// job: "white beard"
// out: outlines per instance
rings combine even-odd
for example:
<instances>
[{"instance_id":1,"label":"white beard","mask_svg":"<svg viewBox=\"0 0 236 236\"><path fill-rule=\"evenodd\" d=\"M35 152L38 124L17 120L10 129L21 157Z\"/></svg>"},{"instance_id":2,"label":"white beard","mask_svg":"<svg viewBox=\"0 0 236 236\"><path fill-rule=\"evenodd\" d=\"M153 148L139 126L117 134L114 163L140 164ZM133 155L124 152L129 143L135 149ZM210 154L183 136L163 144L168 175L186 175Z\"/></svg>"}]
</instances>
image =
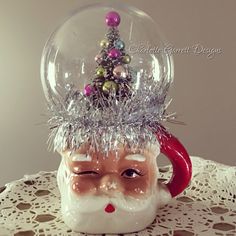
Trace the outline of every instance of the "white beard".
<instances>
[{"instance_id":1,"label":"white beard","mask_svg":"<svg viewBox=\"0 0 236 236\"><path fill-rule=\"evenodd\" d=\"M124 196L122 193L118 193L111 198L107 196L79 196L71 190L70 179L71 174L66 167L66 163L62 160L61 164L58 171L57 179L59 188L61 195L61 211L63 219L65 222L72 230L80 232L96 234L109 233L113 234L120 233L127 233L142 230L153 222L156 216L157 207L160 207L162 198L158 185L153 188L153 193L148 195L147 197L141 200L131 197ZM112 213L108 213L103 209L110 203L115 207L115 211ZM65 178L65 172L67 172L67 178Z\"/></svg>"}]
</instances>

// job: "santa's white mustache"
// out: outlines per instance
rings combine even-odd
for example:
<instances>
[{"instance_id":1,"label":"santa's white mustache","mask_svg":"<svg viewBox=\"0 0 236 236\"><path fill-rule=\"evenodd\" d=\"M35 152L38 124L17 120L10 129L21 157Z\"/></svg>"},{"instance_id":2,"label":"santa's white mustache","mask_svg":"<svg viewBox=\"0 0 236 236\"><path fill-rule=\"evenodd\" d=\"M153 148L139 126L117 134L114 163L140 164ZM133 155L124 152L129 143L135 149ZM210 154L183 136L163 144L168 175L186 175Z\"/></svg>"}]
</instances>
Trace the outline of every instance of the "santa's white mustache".
<instances>
[{"instance_id":1,"label":"santa's white mustache","mask_svg":"<svg viewBox=\"0 0 236 236\"><path fill-rule=\"evenodd\" d=\"M83 213L90 213L98 211L104 210L105 208L108 204L112 204L114 206L115 210L123 210L129 212L136 212L141 211L147 208L154 202L157 198L156 194L154 194L150 195L143 199L138 199L134 197L126 196L125 195L121 193L117 193L117 194L110 197L103 195L105 196L80 196L76 195L73 191L69 196L70 200L69 199L70 205L73 205L73 210L76 211Z\"/></svg>"}]
</instances>

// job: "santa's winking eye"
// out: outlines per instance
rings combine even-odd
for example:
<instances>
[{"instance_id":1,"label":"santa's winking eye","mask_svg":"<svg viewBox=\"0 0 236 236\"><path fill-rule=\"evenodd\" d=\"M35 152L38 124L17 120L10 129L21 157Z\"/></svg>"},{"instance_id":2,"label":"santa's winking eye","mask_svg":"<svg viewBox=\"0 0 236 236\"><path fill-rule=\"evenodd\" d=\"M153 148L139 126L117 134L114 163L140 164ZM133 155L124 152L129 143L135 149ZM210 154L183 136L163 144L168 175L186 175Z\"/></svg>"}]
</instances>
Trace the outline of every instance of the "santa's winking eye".
<instances>
[{"instance_id":1,"label":"santa's winking eye","mask_svg":"<svg viewBox=\"0 0 236 236\"><path fill-rule=\"evenodd\" d=\"M140 171L133 169L126 169L126 170L122 172L121 176L125 177L126 178L136 178L140 176L144 176L140 173Z\"/></svg>"},{"instance_id":2,"label":"santa's winking eye","mask_svg":"<svg viewBox=\"0 0 236 236\"><path fill-rule=\"evenodd\" d=\"M75 174L80 175L96 175L100 174L94 171L81 171L83 172L78 172Z\"/></svg>"}]
</instances>

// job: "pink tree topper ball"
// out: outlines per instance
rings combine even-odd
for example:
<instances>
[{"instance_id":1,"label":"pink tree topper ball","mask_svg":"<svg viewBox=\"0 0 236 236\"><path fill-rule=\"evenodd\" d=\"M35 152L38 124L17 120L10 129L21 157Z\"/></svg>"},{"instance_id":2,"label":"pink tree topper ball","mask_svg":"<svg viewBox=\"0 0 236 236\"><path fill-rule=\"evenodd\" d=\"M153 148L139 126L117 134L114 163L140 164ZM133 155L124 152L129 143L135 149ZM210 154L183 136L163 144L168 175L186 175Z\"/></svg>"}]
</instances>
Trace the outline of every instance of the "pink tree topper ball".
<instances>
[{"instance_id":1,"label":"pink tree topper ball","mask_svg":"<svg viewBox=\"0 0 236 236\"><path fill-rule=\"evenodd\" d=\"M106 16L106 24L110 27L117 27L120 23L120 16L117 12L113 11L109 12L108 12Z\"/></svg>"}]
</instances>

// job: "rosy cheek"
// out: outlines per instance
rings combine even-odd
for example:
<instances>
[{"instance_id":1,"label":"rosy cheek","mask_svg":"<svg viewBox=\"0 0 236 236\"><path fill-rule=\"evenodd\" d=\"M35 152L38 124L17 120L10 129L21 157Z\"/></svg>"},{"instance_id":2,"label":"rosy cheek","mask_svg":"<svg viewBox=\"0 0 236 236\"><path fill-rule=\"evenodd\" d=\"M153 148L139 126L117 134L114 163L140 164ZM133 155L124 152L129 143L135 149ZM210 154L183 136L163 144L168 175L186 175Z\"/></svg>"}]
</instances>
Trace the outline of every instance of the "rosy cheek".
<instances>
[{"instance_id":1,"label":"rosy cheek","mask_svg":"<svg viewBox=\"0 0 236 236\"><path fill-rule=\"evenodd\" d=\"M97 189L95 181L89 179L83 178L80 177L82 176L73 176L71 180L71 187L73 191L77 194L81 195L88 194L96 194L97 190Z\"/></svg>"},{"instance_id":2,"label":"rosy cheek","mask_svg":"<svg viewBox=\"0 0 236 236\"><path fill-rule=\"evenodd\" d=\"M127 195L135 197L145 197L148 192L149 188L150 185L148 179L144 177L139 177L141 178L133 179L124 179L123 182L124 190L124 194Z\"/></svg>"}]
</instances>

